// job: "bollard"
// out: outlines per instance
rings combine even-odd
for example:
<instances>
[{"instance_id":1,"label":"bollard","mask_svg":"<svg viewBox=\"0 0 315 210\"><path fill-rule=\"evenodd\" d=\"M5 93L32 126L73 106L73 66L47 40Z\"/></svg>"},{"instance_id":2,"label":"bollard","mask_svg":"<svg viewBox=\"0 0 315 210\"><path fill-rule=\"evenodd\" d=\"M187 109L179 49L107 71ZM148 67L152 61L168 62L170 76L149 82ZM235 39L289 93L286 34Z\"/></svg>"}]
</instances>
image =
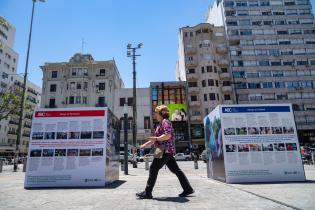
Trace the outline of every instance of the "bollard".
<instances>
[{"instance_id":1,"label":"bollard","mask_svg":"<svg viewBox=\"0 0 315 210\"><path fill-rule=\"evenodd\" d=\"M2 171L3 165L3 161L1 159L0 161L0 174Z\"/></svg>"},{"instance_id":2,"label":"bollard","mask_svg":"<svg viewBox=\"0 0 315 210\"><path fill-rule=\"evenodd\" d=\"M25 158L23 162L23 170L21 171L26 172L27 162L27 158Z\"/></svg>"},{"instance_id":3,"label":"bollard","mask_svg":"<svg viewBox=\"0 0 315 210\"><path fill-rule=\"evenodd\" d=\"M145 170L149 170L149 162L148 158L145 158Z\"/></svg>"},{"instance_id":4,"label":"bollard","mask_svg":"<svg viewBox=\"0 0 315 210\"><path fill-rule=\"evenodd\" d=\"M198 161L196 159L194 162L194 168L197 169L198 169Z\"/></svg>"}]
</instances>

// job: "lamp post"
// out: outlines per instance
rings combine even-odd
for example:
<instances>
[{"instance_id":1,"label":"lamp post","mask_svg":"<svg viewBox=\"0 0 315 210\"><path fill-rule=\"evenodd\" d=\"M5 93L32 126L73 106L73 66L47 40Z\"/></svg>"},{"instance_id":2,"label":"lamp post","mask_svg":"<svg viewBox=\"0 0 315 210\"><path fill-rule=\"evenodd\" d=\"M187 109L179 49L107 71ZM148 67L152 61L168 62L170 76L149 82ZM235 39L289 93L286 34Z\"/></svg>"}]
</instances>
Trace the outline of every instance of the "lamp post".
<instances>
[{"instance_id":1,"label":"lamp post","mask_svg":"<svg viewBox=\"0 0 315 210\"><path fill-rule=\"evenodd\" d=\"M136 106L136 63L135 61L137 56L141 56L136 54L136 50L142 48L140 47L144 44L140 43L136 46L138 47L131 47L133 46L129 43L127 46L127 57L131 57L133 62L133 121L132 125L133 137L133 168L137 168L136 151L136 136L137 138L136 129L136 121L137 117Z\"/></svg>"},{"instance_id":2,"label":"lamp post","mask_svg":"<svg viewBox=\"0 0 315 210\"><path fill-rule=\"evenodd\" d=\"M16 172L18 167L19 151L19 145L21 140L22 132L22 127L24 106L25 102L26 86L28 70L28 65L30 48L32 32L33 19L34 13L35 3L38 1L36 0L31 0L33 1L32 8L31 20L30 27L28 42L27 54L26 61L24 76L24 80L23 89L20 107L19 120L17 137L16 144L15 152L14 165L14 172ZM45 0L38 0L41 2L45 2Z\"/></svg>"},{"instance_id":3,"label":"lamp post","mask_svg":"<svg viewBox=\"0 0 315 210\"><path fill-rule=\"evenodd\" d=\"M123 162L124 166L124 174L127 175L128 175L128 105L126 104L124 104L124 164Z\"/></svg>"}]
</instances>

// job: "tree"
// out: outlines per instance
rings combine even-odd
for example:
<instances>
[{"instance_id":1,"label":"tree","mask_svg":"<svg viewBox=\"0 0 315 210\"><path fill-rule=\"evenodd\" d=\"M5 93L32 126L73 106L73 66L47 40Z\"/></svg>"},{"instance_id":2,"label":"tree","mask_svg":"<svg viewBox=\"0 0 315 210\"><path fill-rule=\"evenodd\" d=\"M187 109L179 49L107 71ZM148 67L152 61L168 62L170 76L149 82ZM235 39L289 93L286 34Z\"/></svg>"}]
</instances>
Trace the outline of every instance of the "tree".
<instances>
[{"instance_id":1,"label":"tree","mask_svg":"<svg viewBox=\"0 0 315 210\"><path fill-rule=\"evenodd\" d=\"M8 116L19 113L21 100L21 95L20 91L12 88L9 88L9 89L1 91L0 92L0 121L4 120L2 119L7 119Z\"/></svg>"}]
</instances>

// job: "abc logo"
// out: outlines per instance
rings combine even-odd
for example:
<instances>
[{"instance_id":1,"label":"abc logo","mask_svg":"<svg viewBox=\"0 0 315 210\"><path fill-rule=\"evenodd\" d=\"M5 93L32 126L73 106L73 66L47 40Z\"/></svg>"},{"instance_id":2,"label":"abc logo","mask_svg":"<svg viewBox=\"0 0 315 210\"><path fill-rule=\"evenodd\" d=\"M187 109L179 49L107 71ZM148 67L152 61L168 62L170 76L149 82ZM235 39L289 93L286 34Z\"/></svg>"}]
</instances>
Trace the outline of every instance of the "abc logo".
<instances>
[{"instance_id":1,"label":"abc logo","mask_svg":"<svg viewBox=\"0 0 315 210\"><path fill-rule=\"evenodd\" d=\"M224 112L228 112L231 113L232 112L232 108L224 108Z\"/></svg>"}]
</instances>

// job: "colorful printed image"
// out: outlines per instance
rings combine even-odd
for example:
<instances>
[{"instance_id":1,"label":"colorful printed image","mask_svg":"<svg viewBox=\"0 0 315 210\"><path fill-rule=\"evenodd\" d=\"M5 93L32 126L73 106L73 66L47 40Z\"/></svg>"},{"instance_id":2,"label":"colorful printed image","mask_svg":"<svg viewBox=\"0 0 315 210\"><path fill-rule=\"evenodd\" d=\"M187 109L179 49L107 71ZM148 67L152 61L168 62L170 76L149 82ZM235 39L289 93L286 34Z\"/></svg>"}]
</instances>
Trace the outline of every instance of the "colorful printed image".
<instances>
[{"instance_id":1,"label":"colorful printed image","mask_svg":"<svg viewBox=\"0 0 315 210\"><path fill-rule=\"evenodd\" d=\"M263 151L273 151L273 144L268 144L264 143L263 145L262 143L262 147Z\"/></svg>"},{"instance_id":2,"label":"colorful printed image","mask_svg":"<svg viewBox=\"0 0 315 210\"><path fill-rule=\"evenodd\" d=\"M44 133L42 132L33 132L32 135L32 139L35 140L42 140L44 136Z\"/></svg>"},{"instance_id":3,"label":"colorful printed image","mask_svg":"<svg viewBox=\"0 0 315 210\"><path fill-rule=\"evenodd\" d=\"M41 157L42 153L42 150L40 149L34 149L30 151L30 157Z\"/></svg>"},{"instance_id":4,"label":"colorful printed image","mask_svg":"<svg viewBox=\"0 0 315 210\"><path fill-rule=\"evenodd\" d=\"M45 157L53 157L54 155L54 149L43 149L43 151L42 156Z\"/></svg>"},{"instance_id":5,"label":"colorful printed image","mask_svg":"<svg viewBox=\"0 0 315 210\"><path fill-rule=\"evenodd\" d=\"M283 133L286 134L294 134L294 128L292 127L283 127Z\"/></svg>"},{"instance_id":6,"label":"colorful printed image","mask_svg":"<svg viewBox=\"0 0 315 210\"><path fill-rule=\"evenodd\" d=\"M55 139L55 132L46 132L45 134L45 138L46 140L50 140Z\"/></svg>"},{"instance_id":7,"label":"colorful printed image","mask_svg":"<svg viewBox=\"0 0 315 210\"><path fill-rule=\"evenodd\" d=\"M187 105L185 104L165 104L169 109L170 111L169 116L170 114L169 120L172 121L187 121Z\"/></svg>"},{"instance_id":8,"label":"colorful printed image","mask_svg":"<svg viewBox=\"0 0 315 210\"><path fill-rule=\"evenodd\" d=\"M79 150L77 149L67 149L67 156L78 156L79 152Z\"/></svg>"},{"instance_id":9,"label":"colorful printed image","mask_svg":"<svg viewBox=\"0 0 315 210\"><path fill-rule=\"evenodd\" d=\"M262 151L262 149L261 145L257 144L249 144L250 148L250 151L253 152Z\"/></svg>"},{"instance_id":10,"label":"colorful printed image","mask_svg":"<svg viewBox=\"0 0 315 210\"><path fill-rule=\"evenodd\" d=\"M272 131L270 127L260 127L259 132L260 130L260 134L272 134Z\"/></svg>"},{"instance_id":11,"label":"colorful printed image","mask_svg":"<svg viewBox=\"0 0 315 210\"><path fill-rule=\"evenodd\" d=\"M296 143L286 143L286 150L289 151L297 151L297 147Z\"/></svg>"},{"instance_id":12,"label":"colorful printed image","mask_svg":"<svg viewBox=\"0 0 315 210\"><path fill-rule=\"evenodd\" d=\"M272 133L275 134L282 134L282 128L280 127L272 127Z\"/></svg>"},{"instance_id":13,"label":"colorful printed image","mask_svg":"<svg viewBox=\"0 0 315 210\"><path fill-rule=\"evenodd\" d=\"M248 130L248 134L251 135L255 135L259 134L259 129L256 127L249 127Z\"/></svg>"},{"instance_id":14,"label":"colorful printed image","mask_svg":"<svg viewBox=\"0 0 315 210\"><path fill-rule=\"evenodd\" d=\"M80 156L91 156L91 149L80 149Z\"/></svg>"},{"instance_id":15,"label":"colorful printed image","mask_svg":"<svg viewBox=\"0 0 315 210\"><path fill-rule=\"evenodd\" d=\"M246 135L247 133L247 128L246 127L242 127L240 128L236 128L236 134L239 135Z\"/></svg>"},{"instance_id":16,"label":"colorful printed image","mask_svg":"<svg viewBox=\"0 0 315 210\"><path fill-rule=\"evenodd\" d=\"M103 156L103 148L93 148L92 151L92 156Z\"/></svg>"},{"instance_id":17,"label":"colorful printed image","mask_svg":"<svg viewBox=\"0 0 315 210\"><path fill-rule=\"evenodd\" d=\"M285 144L283 143L274 143L274 147L275 151L285 151Z\"/></svg>"},{"instance_id":18,"label":"colorful printed image","mask_svg":"<svg viewBox=\"0 0 315 210\"><path fill-rule=\"evenodd\" d=\"M233 128L225 128L224 130L224 134L227 135L235 135L235 129Z\"/></svg>"},{"instance_id":19,"label":"colorful printed image","mask_svg":"<svg viewBox=\"0 0 315 210\"><path fill-rule=\"evenodd\" d=\"M69 139L80 139L80 132L70 132Z\"/></svg>"},{"instance_id":20,"label":"colorful printed image","mask_svg":"<svg viewBox=\"0 0 315 210\"><path fill-rule=\"evenodd\" d=\"M104 137L104 131L94 131L93 134L93 139L103 139Z\"/></svg>"},{"instance_id":21,"label":"colorful printed image","mask_svg":"<svg viewBox=\"0 0 315 210\"><path fill-rule=\"evenodd\" d=\"M226 145L226 152L236 152L236 145Z\"/></svg>"},{"instance_id":22,"label":"colorful printed image","mask_svg":"<svg viewBox=\"0 0 315 210\"><path fill-rule=\"evenodd\" d=\"M67 132L57 132L57 138L55 139L67 139Z\"/></svg>"},{"instance_id":23,"label":"colorful printed image","mask_svg":"<svg viewBox=\"0 0 315 210\"><path fill-rule=\"evenodd\" d=\"M238 152L249 152L249 145L247 144L242 144L238 145Z\"/></svg>"},{"instance_id":24,"label":"colorful printed image","mask_svg":"<svg viewBox=\"0 0 315 210\"><path fill-rule=\"evenodd\" d=\"M92 131L85 131L81 132L81 139L91 139L92 137Z\"/></svg>"},{"instance_id":25,"label":"colorful printed image","mask_svg":"<svg viewBox=\"0 0 315 210\"><path fill-rule=\"evenodd\" d=\"M55 157L61 157L66 156L66 149L55 149Z\"/></svg>"}]
</instances>

